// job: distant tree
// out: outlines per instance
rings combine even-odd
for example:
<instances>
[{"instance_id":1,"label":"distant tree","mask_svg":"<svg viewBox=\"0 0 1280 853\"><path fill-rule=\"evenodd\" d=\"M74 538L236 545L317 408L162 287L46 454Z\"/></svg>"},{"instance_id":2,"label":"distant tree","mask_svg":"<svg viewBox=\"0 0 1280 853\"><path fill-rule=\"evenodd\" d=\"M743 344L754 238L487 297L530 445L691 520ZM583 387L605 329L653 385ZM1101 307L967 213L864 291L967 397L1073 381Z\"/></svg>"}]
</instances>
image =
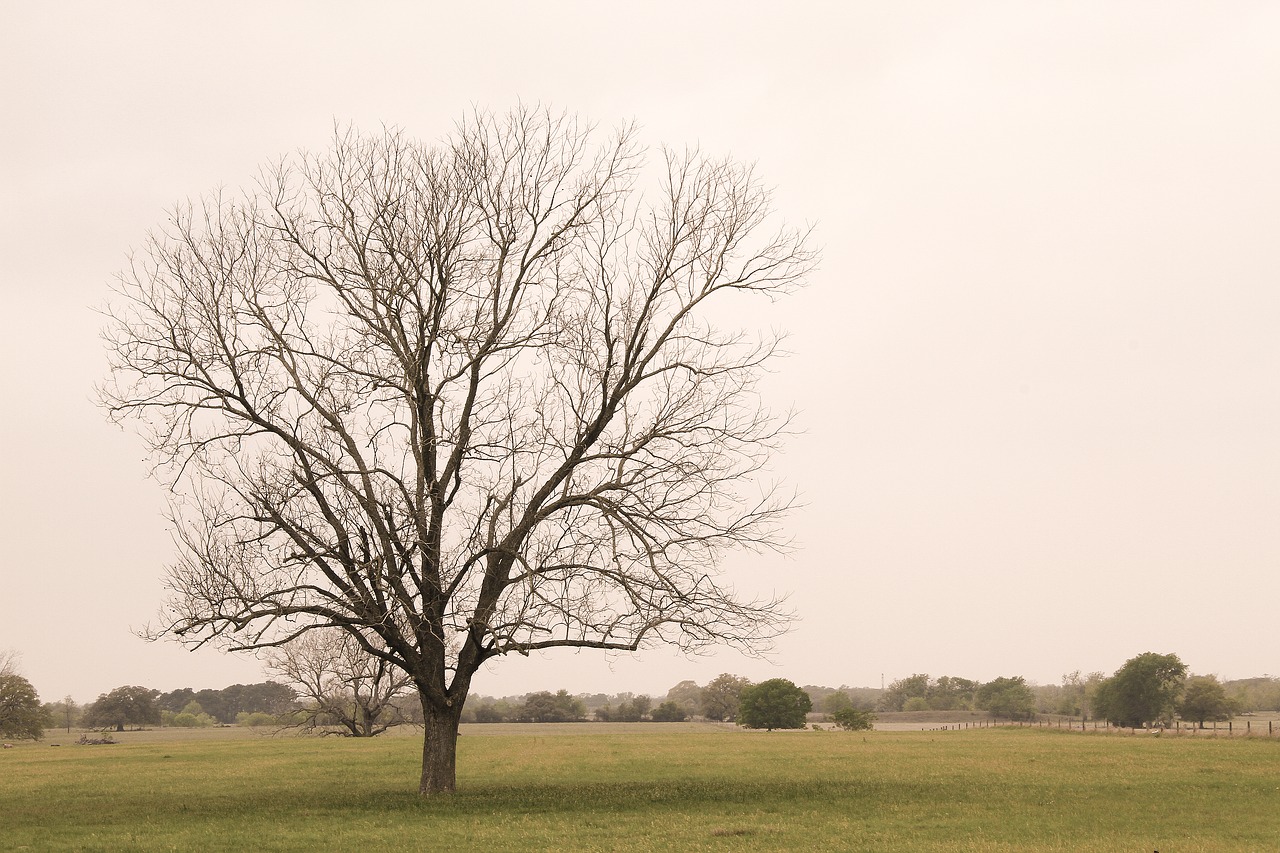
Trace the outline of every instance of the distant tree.
<instances>
[{"instance_id":1,"label":"distant tree","mask_svg":"<svg viewBox=\"0 0 1280 853\"><path fill-rule=\"evenodd\" d=\"M911 712L921 712L931 710L927 698L920 696L910 696L903 704L901 710Z\"/></svg>"},{"instance_id":2,"label":"distant tree","mask_svg":"<svg viewBox=\"0 0 1280 853\"><path fill-rule=\"evenodd\" d=\"M831 715L833 721L841 728L848 731L863 730L870 730L874 728L875 714L867 710L860 710L849 706L838 710Z\"/></svg>"},{"instance_id":3,"label":"distant tree","mask_svg":"<svg viewBox=\"0 0 1280 853\"><path fill-rule=\"evenodd\" d=\"M30 738L34 740L42 737L44 728L50 722L41 704L36 690L28 680L17 672L15 654L0 655L0 736L7 738Z\"/></svg>"},{"instance_id":4,"label":"distant tree","mask_svg":"<svg viewBox=\"0 0 1280 853\"><path fill-rule=\"evenodd\" d=\"M1178 713L1182 719L1195 722L1203 729L1205 721L1222 721L1230 719L1237 711L1238 707L1237 703L1227 695L1223 686L1213 674L1202 676L1192 676L1186 681L1185 690L1177 707Z\"/></svg>"},{"instance_id":5,"label":"distant tree","mask_svg":"<svg viewBox=\"0 0 1280 853\"><path fill-rule=\"evenodd\" d=\"M651 719L655 722L682 722L688 719L688 715L679 703L669 700L662 703L652 712Z\"/></svg>"},{"instance_id":6,"label":"distant tree","mask_svg":"<svg viewBox=\"0 0 1280 853\"><path fill-rule=\"evenodd\" d=\"M155 702L162 712L179 713L189 702L196 701L196 691L189 687L185 687L162 693Z\"/></svg>"},{"instance_id":7,"label":"distant tree","mask_svg":"<svg viewBox=\"0 0 1280 853\"><path fill-rule=\"evenodd\" d=\"M1111 677L1099 684L1094 700L1095 714L1119 726L1137 728L1156 722L1170 722L1184 685L1187 669L1176 654L1161 654L1146 652L1129 660Z\"/></svg>"},{"instance_id":8,"label":"distant tree","mask_svg":"<svg viewBox=\"0 0 1280 853\"><path fill-rule=\"evenodd\" d=\"M887 711L904 711L907 701L916 697L924 702L924 709L928 709L927 698L930 682L928 674L914 674L909 677L893 681L881 696L882 708Z\"/></svg>"},{"instance_id":9,"label":"distant tree","mask_svg":"<svg viewBox=\"0 0 1280 853\"><path fill-rule=\"evenodd\" d=\"M596 710L596 719L603 722L638 722L643 720L649 712L651 705L651 699L646 695L637 696L629 693L618 694L619 702L617 706L606 705Z\"/></svg>"},{"instance_id":10,"label":"distant tree","mask_svg":"<svg viewBox=\"0 0 1280 853\"><path fill-rule=\"evenodd\" d=\"M238 723L241 713L259 713L274 716L284 715L294 707L298 695L293 689L273 680L250 684L234 684L221 689L206 688L196 691L189 687L180 688L161 694L156 702L162 712L179 713L192 701L198 702L205 713L218 722L224 724Z\"/></svg>"},{"instance_id":11,"label":"distant tree","mask_svg":"<svg viewBox=\"0 0 1280 853\"><path fill-rule=\"evenodd\" d=\"M45 703L42 707L44 716L50 728L55 727L65 727L67 733L71 732L72 726L79 726L83 708L68 695L56 702Z\"/></svg>"},{"instance_id":12,"label":"distant tree","mask_svg":"<svg viewBox=\"0 0 1280 853\"><path fill-rule=\"evenodd\" d=\"M1073 716L1081 716L1087 718L1093 715L1092 704L1098 686L1105 678L1102 672L1082 673L1080 669L1063 675L1060 685L1043 685L1032 688L1037 697L1037 707L1041 712Z\"/></svg>"},{"instance_id":13,"label":"distant tree","mask_svg":"<svg viewBox=\"0 0 1280 853\"><path fill-rule=\"evenodd\" d=\"M176 713L161 710L162 724L178 728L201 728L214 726L219 722L205 711L198 701L192 700L185 705L182 710Z\"/></svg>"},{"instance_id":14,"label":"distant tree","mask_svg":"<svg viewBox=\"0 0 1280 853\"><path fill-rule=\"evenodd\" d=\"M311 631L284 646L272 649L266 655L267 668L285 680L307 700L305 727L313 729L335 726L340 735L352 737L373 737L404 721L394 700L412 689L412 681L408 674L382 657L372 655L348 632L332 629Z\"/></svg>"},{"instance_id":15,"label":"distant tree","mask_svg":"<svg viewBox=\"0 0 1280 853\"><path fill-rule=\"evenodd\" d=\"M842 690L836 690L823 697L821 702L814 702L825 713L832 716L840 712L854 707L853 702L848 693ZM813 699L813 691L807 689L807 691Z\"/></svg>"},{"instance_id":16,"label":"distant tree","mask_svg":"<svg viewBox=\"0 0 1280 853\"><path fill-rule=\"evenodd\" d=\"M585 716L585 708L580 700L561 689L555 694L545 691L529 694L524 703L516 712L515 719L520 722L547 723L581 721Z\"/></svg>"},{"instance_id":17,"label":"distant tree","mask_svg":"<svg viewBox=\"0 0 1280 853\"><path fill-rule=\"evenodd\" d=\"M853 687L842 685L840 690L849 696L854 707L860 710L875 711L880 705L880 701L884 691L883 688Z\"/></svg>"},{"instance_id":18,"label":"distant tree","mask_svg":"<svg viewBox=\"0 0 1280 853\"><path fill-rule=\"evenodd\" d=\"M1022 676L1016 677L999 677L981 685L974 694L974 703L976 707L987 711L994 716L1013 720L1030 719L1035 713L1035 695Z\"/></svg>"},{"instance_id":19,"label":"distant tree","mask_svg":"<svg viewBox=\"0 0 1280 853\"><path fill-rule=\"evenodd\" d=\"M1242 712L1280 711L1280 677L1263 676L1229 681L1223 685Z\"/></svg>"},{"instance_id":20,"label":"distant tree","mask_svg":"<svg viewBox=\"0 0 1280 853\"><path fill-rule=\"evenodd\" d=\"M227 723L233 722L235 717L239 710L237 703L237 692L228 687L220 689L210 688L205 688L194 692L188 701L196 701L212 716L219 721ZM181 706L185 707L186 701Z\"/></svg>"},{"instance_id":21,"label":"distant tree","mask_svg":"<svg viewBox=\"0 0 1280 853\"><path fill-rule=\"evenodd\" d=\"M122 686L102 695L86 709L81 722L87 728L113 728L117 731L124 731L126 726L160 725L161 721L161 712L157 702L160 691L137 686Z\"/></svg>"},{"instance_id":22,"label":"distant tree","mask_svg":"<svg viewBox=\"0 0 1280 853\"><path fill-rule=\"evenodd\" d=\"M671 688L666 695L666 700L677 703L686 716L692 716L700 711L702 704L703 689L694 680L685 680Z\"/></svg>"},{"instance_id":23,"label":"distant tree","mask_svg":"<svg viewBox=\"0 0 1280 853\"><path fill-rule=\"evenodd\" d=\"M745 689L741 692L738 724L749 728L782 729L805 728L806 714L811 710L812 704L809 694L789 680L775 677Z\"/></svg>"},{"instance_id":24,"label":"distant tree","mask_svg":"<svg viewBox=\"0 0 1280 853\"><path fill-rule=\"evenodd\" d=\"M738 716L741 692L752 684L749 679L725 673L715 678L703 689L702 712L707 719L715 721L734 721Z\"/></svg>"},{"instance_id":25,"label":"distant tree","mask_svg":"<svg viewBox=\"0 0 1280 853\"><path fill-rule=\"evenodd\" d=\"M503 710L495 703L491 702L477 704L474 709L474 716L473 721L477 723L501 723L506 721L507 717Z\"/></svg>"},{"instance_id":26,"label":"distant tree","mask_svg":"<svg viewBox=\"0 0 1280 853\"><path fill-rule=\"evenodd\" d=\"M238 690L237 703L238 707L237 714L245 712L278 715L288 712L296 704L297 694L295 690L285 684L275 681L265 681L244 685L233 685L231 689Z\"/></svg>"},{"instance_id":27,"label":"distant tree","mask_svg":"<svg viewBox=\"0 0 1280 853\"><path fill-rule=\"evenodd\" d=\"M967 710L972 707L976 690L980 687L978 682L968 679L944 675L929 684L926 697L930 710Z\"/></svg>"}]
</instances>

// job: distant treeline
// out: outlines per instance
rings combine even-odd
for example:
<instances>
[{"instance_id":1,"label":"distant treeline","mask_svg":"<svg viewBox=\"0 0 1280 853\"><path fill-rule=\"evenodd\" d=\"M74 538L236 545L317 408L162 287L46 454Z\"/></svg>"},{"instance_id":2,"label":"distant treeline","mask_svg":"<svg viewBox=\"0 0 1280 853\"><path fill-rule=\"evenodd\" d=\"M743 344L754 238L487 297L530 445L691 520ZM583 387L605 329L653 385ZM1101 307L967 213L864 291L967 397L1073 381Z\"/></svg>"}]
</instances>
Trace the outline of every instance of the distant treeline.
<instances>
[{"instance_id":1,"label":"distant treeline","mask_svg":"<svg viewBox=\"0 0 1280 853\"><path fill-rule=\"evenodd\" d=\"M1022 719L1038 713L1082 717L1094 716L1098 688L1108 679L1101 672L1064 675L1060 684L1038 685L1013 676L985 683L961 677L918 674L895 680L885 688L803 685L816 713L830 716L848 708L864 711L975 711ZM236 684L220 689L183 688L166 692L138 687L119 688L82 707L69 698L42 705L46 727L106 727L155 725L189 727L217 725L288 725L297 723L313 702L288 685L267 681L253 684ZM467 723L581 722L675 722L692 719L736 721L740 690L752 684L748 679L725 673L705 685L683 680L661 697L630 693L568 693L565 689L501 697L471 695L461 718ZM1226 702L1218 711L1231 714L1280 711L1280 678L1267 676L1220 682ZM395 696L386 712L407 723L421 723L421 707L414 695ZM1212 676L1192 676L1204 686L1219 687Z\"/></svg>"}]
</instances>

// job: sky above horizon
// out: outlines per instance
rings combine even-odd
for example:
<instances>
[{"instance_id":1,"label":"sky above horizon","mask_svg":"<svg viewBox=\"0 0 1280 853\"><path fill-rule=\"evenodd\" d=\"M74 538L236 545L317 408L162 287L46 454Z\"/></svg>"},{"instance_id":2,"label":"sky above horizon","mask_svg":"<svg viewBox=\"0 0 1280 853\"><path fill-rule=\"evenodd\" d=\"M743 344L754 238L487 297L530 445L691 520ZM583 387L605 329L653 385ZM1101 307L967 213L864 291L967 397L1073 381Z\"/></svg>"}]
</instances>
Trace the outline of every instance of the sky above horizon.
<instances>
[{"instance_id":1,"label":"sky above horizon","mask_svg":"<svg viewBox=\"0 0 1280 853\"><path fill-rule=\"evenodd\" d=\"M139 3L0 3L0 447L0 650L14 649L42 698L89 700L119 685L218 687L265 678L258 660L137 638L163 601L162 570L173 554L162 487L150 478L140 437L108 424L92 392L107 370L98 314L115 274L176 201L249 185L260 165L296 148L323 149L338 123L437 140L472 106L502 111L520 101L564 108L607 127L634 118L646 144L691 145L756 164L787 221L813 224L823 262L807 289L742 322L788 330L790 355L765 384L769 403L798 410L801 430L773 466L803 497L790 525L800 548L790 557L734 555L724 572L742 592L787 595L798 621L766 660L726 651L689 659L659 647L636 655L558 654L499 661L475 677L474 692L505 696L539 689L660 694L686 678L705 683L722 672L808 684L871 686L921 672L986 680L1008 674L1052 684L1072 670L1110 672L1141 651L1177 652L1194 672L1237 678L1280 673L1271 631L1280 585L1280 118L1280 7L1272 3L711 3L363 4L281 2L200 7Z\"/></svg>"}]
</instances>

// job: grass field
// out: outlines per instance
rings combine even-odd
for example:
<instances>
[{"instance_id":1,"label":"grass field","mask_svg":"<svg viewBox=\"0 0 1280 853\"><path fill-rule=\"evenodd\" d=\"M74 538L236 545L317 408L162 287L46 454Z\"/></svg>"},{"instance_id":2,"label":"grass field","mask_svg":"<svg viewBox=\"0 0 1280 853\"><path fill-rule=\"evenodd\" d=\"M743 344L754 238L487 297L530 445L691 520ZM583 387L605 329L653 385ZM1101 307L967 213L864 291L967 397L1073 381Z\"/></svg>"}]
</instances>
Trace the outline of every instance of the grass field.
<instances>
[{"instance_id":1,"label":"grass field","mask_svg":"<svg viewBox=\"0 0 1280 853\"><path fill-rule=\"evenodd\" d=\"M140 733L112 746L26 745L0 753L0 850L484 850L488 851L643 850L1060 851L1162 851L1280 851L1280 739L1111 737L1037 729L983 729L947 732L796 732L748 733L649 726L640 731L596 726L520 727L519 733L473 727L460 743L458 795L424 803L415 794L421 743L414 737L388 737L370 741L248 735L238 729L199 733Z\"/></svg>"}]
</instances>

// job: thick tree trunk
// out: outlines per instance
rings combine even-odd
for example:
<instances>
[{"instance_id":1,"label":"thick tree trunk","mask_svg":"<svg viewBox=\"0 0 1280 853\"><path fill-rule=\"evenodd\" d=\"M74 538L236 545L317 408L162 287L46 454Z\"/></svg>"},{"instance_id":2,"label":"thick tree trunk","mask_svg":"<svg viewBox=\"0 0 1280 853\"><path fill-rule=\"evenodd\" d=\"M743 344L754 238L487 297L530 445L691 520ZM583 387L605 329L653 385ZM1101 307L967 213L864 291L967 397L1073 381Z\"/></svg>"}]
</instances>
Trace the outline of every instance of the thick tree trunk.
<instances>
[{"instance_id":1,"label":"thick tree trunk","mask_svg":"<svg viewBox=\"0 0 1280 853\"><path fill-rule=\"evenodd\" d=\"M425 728L420 789L420 794L425 797L454 792L456 786L456 750L462 702L456 699L453 707L437 707L423 695L421 699Z\"/></svg>"}]
</instances>

